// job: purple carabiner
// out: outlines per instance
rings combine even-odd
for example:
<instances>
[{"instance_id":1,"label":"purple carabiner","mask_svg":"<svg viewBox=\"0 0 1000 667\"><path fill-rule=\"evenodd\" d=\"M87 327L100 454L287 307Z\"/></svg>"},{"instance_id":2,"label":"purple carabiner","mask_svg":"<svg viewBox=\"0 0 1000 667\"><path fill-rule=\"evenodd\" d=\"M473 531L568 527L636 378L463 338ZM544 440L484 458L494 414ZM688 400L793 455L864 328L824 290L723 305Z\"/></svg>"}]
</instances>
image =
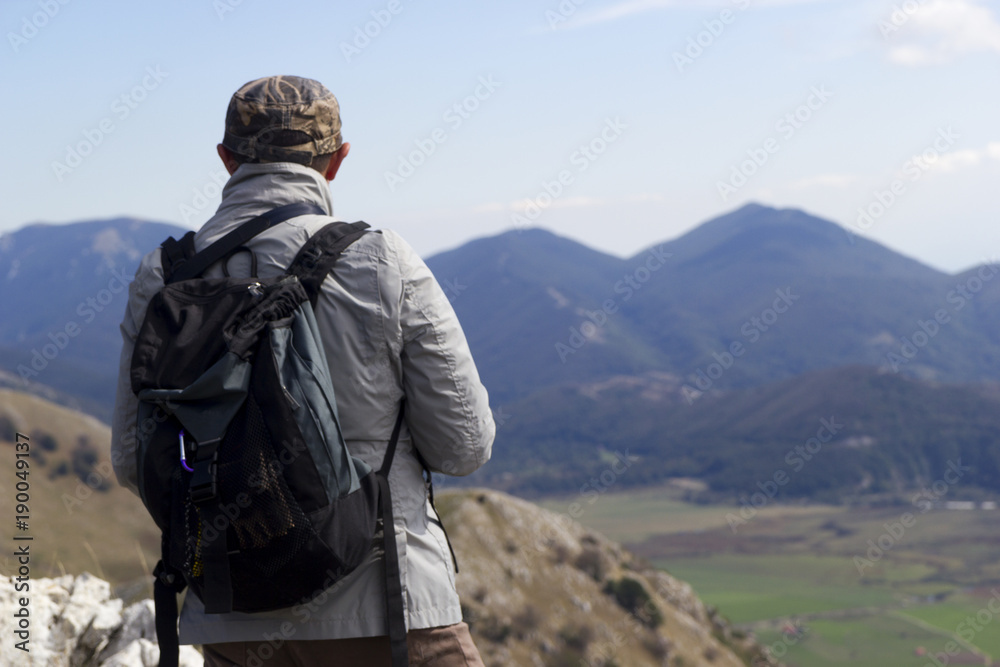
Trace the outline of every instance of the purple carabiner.
<instances>
[{"instance_id":1,"label":"purple carabiner","mask_svg":"<svg viewBox=\"0 0 1000 667\"><path fill-rule=\"evenodd\" d=\"M179 434L180 456L180 460L183 468L189 472L194 472L193 468L189 467L186 462L186 457L184 441L184 430L182 429Z\"/></svg>"}]
</instances>

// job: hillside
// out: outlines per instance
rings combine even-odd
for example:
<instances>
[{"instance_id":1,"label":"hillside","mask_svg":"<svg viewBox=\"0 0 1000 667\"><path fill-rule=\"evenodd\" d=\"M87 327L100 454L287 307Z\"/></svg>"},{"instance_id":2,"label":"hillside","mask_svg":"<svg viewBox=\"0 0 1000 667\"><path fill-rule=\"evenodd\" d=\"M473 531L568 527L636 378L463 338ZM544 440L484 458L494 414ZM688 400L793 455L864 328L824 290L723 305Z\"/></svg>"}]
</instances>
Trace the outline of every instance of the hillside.
<instances>
[{"instance_id":1,"label":"hillside","mask_svg":"<svg viewBox=\"0 0 1000 667\"><path fill-rule=\"evenodd\" d=\"M938 480L955 460L966 466L960 492L973 497L1000 493L1000 398L995 385L949 385L924 382L882 369L856 366L814 372L754 388L690 396L677 376L653 373L551 388L504 408L505 420L499 430L491 464L460 483L486 485L525 495L577 492L596 495L612 483L617 489L661 483L671 477L697 478L707 483L713 493L705 497L728 500L753 493L780 471L789 476L778 492L782 498L801 498L837 502L862 494L894 494Z\"/></svg>"},{"instance_id":2,"label":"hillside","mask_svg":"<svg viewBox=\"0 0 1000 667\"><path fill-rule=\"evenodd\" d=\"M650 566L616 544L569 519L495 491L477 490L441 495L439 507L458 556L460 571L456 578L465 616L488 667L544 665L554 667L584 664L609 666L701 665L735 666L752 663L758 667L772 664L753 642L732 631L728 623L707 609L688 585Z\"/></svg>"},{"instance_id":3,"label":"hillside","mask_svg":"<svg viewBox=\"0 0 1000 667\"><path fill-rule=\"evenodd\" d=\"M48 402L38 397L0 389L0 449L6 461L13 461L15 432L28 435L30 448L28 529L18 534L33 536L32 576L45 577L88 571L112 578L126 597L151 590L148 574L159 557L159 534L138 498L117 484L110 461L110 429L94 418ZM0 486L0 507L14 508L14 485L6 482ZM5 521L0 526L0 539L11 545L15 528L13 520ZM0 575L8 575L16 570L16 563L8 555L3 558Z\"/></svg>"}]
</instances>

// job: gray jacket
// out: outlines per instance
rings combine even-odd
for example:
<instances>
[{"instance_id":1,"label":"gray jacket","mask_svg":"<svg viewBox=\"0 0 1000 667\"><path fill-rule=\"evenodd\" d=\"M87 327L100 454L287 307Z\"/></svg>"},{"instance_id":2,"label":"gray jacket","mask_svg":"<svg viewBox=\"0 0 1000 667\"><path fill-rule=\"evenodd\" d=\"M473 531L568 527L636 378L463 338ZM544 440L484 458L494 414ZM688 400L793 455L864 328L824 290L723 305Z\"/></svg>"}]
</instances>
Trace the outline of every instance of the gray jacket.
<instances>
[{"instance_id":1,"label":"gray jacket","mask_svg":"<svg viewBox=\"0 0 1000 667\"><path fill-rule=\"evenodd\" d=\"M323 288L315 313L331 368L343 433L351 453L376 468L380 465L403 397L407 402L406 418L389 478L409 629L449 625L462 620L449 547L430 507L415 447L433 471L462 476L475 471L489 459L496 427L465 337L451 305L426 265L402 239L390 230L366 234L345 251ZM381 554L374 553L354 572L309 603L270 613L207 615L196 595L186 595L180 623L181 642L195 644L254 640L325 639L382 635L386 632ZM199 251L245 221L279 205L299 201L315 202L333 213L328 184L317 171L292 163L242 165L225 186L219 211L196 233L195 246ZM163 284L158 248L144 258L132 283L122 327L123 345L112 436L112 456L119 482L137 493L134 450L137 403L128 383L133 344L150 300ZM265 277L281 274L307 239L333 218L308 214L279 224L247 243L258 259L258 276ZM249 275L249 259L241 252L229 262L231 275Z\"/></svg>"}]
</instances>

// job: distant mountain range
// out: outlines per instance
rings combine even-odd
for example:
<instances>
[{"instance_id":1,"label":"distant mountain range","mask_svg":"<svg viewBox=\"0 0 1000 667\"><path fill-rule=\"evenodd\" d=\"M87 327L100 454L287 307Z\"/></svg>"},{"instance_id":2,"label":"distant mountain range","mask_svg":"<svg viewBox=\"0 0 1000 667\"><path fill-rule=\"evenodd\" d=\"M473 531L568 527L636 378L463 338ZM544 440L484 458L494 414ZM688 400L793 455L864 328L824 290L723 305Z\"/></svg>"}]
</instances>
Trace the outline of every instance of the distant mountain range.
<instances>
[{"instance_id":1,"label":"distant mountain range","mask_svg":"<svg viewBox=\"0 0 1000 667\"><path fill-rule=\"evenodd\" d=\"M462 288L453 299L489 388L502 403L517 399L529 390L566 382L581 382L604 376L659 371L680 375L694 390L748 387L814 370L852 364L892 367L915 377L949 382L973 382L1000 378L1000 285L992 266L957 276L947 275L848 232L835 224L798 211L751 205L710 221L685 235L625 259L608 256L541 230L515 231L471 243L427 260L438 277ZM658 269L646 269L664 255L670 255ZM910 356L906 341L915 339L917 349ZM733 345L739 355L726 367Z\"/></svg>"},{"instance_id":2,"label":"distant mountain range","mask_svg":"<svg viewBox=\"0 0 1000 667\"><path fill-rule=\"evenodd\" d=\"M82 399L81 407L107 420L114 398L121 341L118 329L127 299L128 285L143 255L171 235L186 231L172 225L120 218L63 225L34 224L0 236L0 329L0 370L14 376L2 384L24 388L22 381L43 384Z\"/></svg>"},{"instance_id":3,"label":"distant mountain range","mask_svg":"<svg viewBox=\"0 0 1000 667\"><path fill-rule=\"evenodd\" d=\"M792 495L843 495L859 491L887 491L931 479L952 454L976 461L975 487L999 490L994 394L989 384L1000 380L1000 283L995 266L977 267L959 275L947 275L805 212L751 204L705 223L684 235L622 260L539 229L519 230L477 240L427 259L461 319L501 425L493 463L471 480L523 493L579 489L590 475L614 463L614 451L626 447L641 464L622 477L623 485L651 483L669 476L699 476L720 493L738 493L783 467L786 450L807 440L830 414L849 421L828 448L823 466L804 467L781 491ZM111 409L120 343L117 328L126 299L120 283L134 272L142 255L180 227L118 218L60 226L34 225L0 236L0 311L8 315L0 324L0 371L52 387L80 400L80 406L106 419Z\"/></svg>"},{"instance_id":4,"label":"distant mountain range","mask_svg":"<svg viewBox=\"0 0 1000 667\"><path fill-rule=\"evenodd\" d=\"M1000 493L1000 387L994 384L947 385L922 381L873 367L850 366L812 372L754 388L712 393L689 403L679 377L660 373L622 376L586 383L548 388L504 408L506 423L500 428L493 460L469 481L524 495L577 493L589 500L612 489L655 484L670 478L695 478L707 484L711 493L697 494L701 499L736 500L763 491L767 495L838 502L859 495L896 496L933 485L955 465L964 467L958 483L947 484L947 498L937 492L928 502Z\"/></svg>"}]
</instances>

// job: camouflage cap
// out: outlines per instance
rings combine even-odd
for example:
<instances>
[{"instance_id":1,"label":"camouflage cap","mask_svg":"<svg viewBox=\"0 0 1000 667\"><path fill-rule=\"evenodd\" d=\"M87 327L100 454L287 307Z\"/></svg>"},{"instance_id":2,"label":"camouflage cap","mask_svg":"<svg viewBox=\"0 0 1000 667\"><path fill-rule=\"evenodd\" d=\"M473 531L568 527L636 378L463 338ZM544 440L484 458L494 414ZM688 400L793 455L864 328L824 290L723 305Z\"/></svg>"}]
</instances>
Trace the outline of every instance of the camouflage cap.
<instances>
[{"instance_id":1,"label":"camouflage cap","mask_svg":"<svg viewBox=\"0 0 1000 667\"><path fill-rule=\"evenodd\" d=\"M232 97L227 110L223 146L236 153L261 162L292 162L309 165L314 157L335 152L342 144L339 105L333 94L318 81L295 76L273 76L252 81L242 86Z\"/></svg>"}]
</instances>

